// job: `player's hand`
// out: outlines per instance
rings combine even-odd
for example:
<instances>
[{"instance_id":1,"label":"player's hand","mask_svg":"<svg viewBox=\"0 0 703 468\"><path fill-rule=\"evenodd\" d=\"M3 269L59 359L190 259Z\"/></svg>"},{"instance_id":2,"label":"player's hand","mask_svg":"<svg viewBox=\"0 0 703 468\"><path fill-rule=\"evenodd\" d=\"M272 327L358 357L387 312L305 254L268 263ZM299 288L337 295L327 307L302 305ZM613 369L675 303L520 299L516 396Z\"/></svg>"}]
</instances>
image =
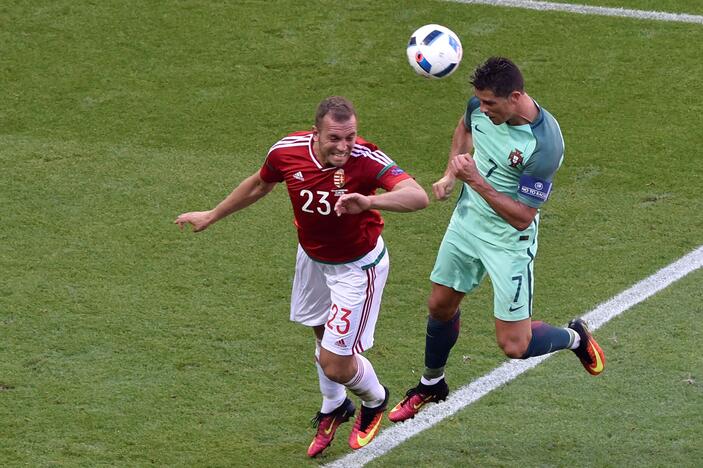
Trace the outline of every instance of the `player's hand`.
<instances>
[{"instance_id":1,"label":"player's hand","mask_svg":"<svg viewBox=\"0 0 703 468\"><path fill-rule=\"evenodd\" d=\"M199 232L207 228L213 221L211 211L200 211L198 212L189 212L179 215L174 222L179 228L182 231L185 225L191 224L193 232Z\"/></svg>"},{"instance_id":2,"label":"player's hand","mask_svg":"<svg viewBox=\"0 0 703 468\"><path fill-rule=\"evenodd\" d=\"M432 185L433 193L436 199L442 201L448 199L453 190L455 185L456 179L453 175L446 175L440 179Z\"/></svg>"},{"instance_id":3,"label":"player's hand","mask_svg":"<svg viewBox=\"0 0 703 468\"><path fill-rule=\"evenodd\" d=\"M370 209L371 205L371 201L369 197L358 193L349 193L341 196L337 201L334 207L335 212L339 217L343 214L357 214L363 211Z\"/></svg>"},{"instance_id":4,"label":"player's hand","mask_svg":"<svg viewBox=\"0 0 703 468\"><path fill-rule=\"evenodd\" d=\"M475 162L473 158L470 154L459 154L454 156L450 162L449 167L453 175L457 178L467 183L473 187L477 184L483 183L483 179L478 170Z\"/></svg>"}]
</instances>

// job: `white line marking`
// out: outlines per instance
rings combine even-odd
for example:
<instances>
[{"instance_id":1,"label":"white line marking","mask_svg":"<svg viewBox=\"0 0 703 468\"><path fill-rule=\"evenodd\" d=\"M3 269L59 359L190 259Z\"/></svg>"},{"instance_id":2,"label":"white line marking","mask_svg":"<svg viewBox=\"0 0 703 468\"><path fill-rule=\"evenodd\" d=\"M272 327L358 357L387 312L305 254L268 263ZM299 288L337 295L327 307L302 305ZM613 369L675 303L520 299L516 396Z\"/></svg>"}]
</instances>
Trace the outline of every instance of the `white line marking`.
<instances>
[{"instance_id":1,"label":"white line marking","mask_svg":"<svg viewBox=\"0 0 703 468\"><path fill-rule=\"evenodd\" d=\"M413 419L384 429L369 447L351 453L326 465L328 467L359 467L385 454L411 437L431 427L476 401L485 395L517 377L528 370L536 366L555 353L525 360L510 360L489 373L451 393L445 403L430 405ZM630 308L669 286L669 285L703 266L703 245L692 252L602 304L583 316L593 331Z\"/></svg>"},{"instance_id":2,"label":"white line marking","mask_svg":"<svg viewBox=\"0 0 703 468\"><path fill-rule=\"evenodd\" d=\"M475 4L481 4L504 7L509 7L538 10L562 11L580 14L610 16L633 18L638 19L690 23L703 24L703 16L689 14L639 10L581 5L575 4L566 4L540 1L520 0L448 0L456 3Z\"/></svg>"}]
</instances>

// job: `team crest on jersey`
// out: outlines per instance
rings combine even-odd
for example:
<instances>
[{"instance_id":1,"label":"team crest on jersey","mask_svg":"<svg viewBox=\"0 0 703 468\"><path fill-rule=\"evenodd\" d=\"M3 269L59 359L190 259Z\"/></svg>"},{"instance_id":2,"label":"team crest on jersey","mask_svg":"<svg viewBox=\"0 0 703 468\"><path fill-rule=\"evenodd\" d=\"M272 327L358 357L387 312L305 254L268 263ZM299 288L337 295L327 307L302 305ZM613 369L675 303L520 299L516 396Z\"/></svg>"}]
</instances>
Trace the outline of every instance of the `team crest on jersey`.
<instances>
[{"instance_id":1,"label":"team crest on jersey","mask_svg":"<svg viewBox=\"0 0 703 468\"><path fill-rule=\"evenodd\" d=\"M523 153L517 149L515 149L509 154L508 159L508 161L511 167L515 168L519 165L523 163Z\"/></svg>"},{"instance_id":2,"label":"team crest on jersey","mask_svg":"<svg viewBox=\"0 0 703 468\"><path fill-rule=\"evenodd\" d=\"M333 178L335 187L341 188L344 186L345 182L345 175L344 170L340 168L335 172Z\"/></svg>"}]
</instances>

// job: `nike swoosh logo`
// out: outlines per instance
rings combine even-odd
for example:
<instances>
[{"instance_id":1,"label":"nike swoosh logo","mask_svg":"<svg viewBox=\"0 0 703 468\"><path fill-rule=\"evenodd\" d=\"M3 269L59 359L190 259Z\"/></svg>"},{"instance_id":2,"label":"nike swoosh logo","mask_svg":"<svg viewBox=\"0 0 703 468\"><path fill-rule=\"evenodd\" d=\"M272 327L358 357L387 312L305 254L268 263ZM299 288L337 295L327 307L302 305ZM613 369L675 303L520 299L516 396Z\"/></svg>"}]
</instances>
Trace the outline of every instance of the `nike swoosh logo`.
<instances>
[{"instance_id":1,"label":"nike swoosh logo","mask_svg":"<svg viewBox=\"0 0 703 468\"><path fill-rule=\"evenodd\" d=\"M367 433L365 437L361 437L357 434L357 443L362 447L366 445L373 439L377 432L379 428L382 418L378 418L378 420L375 425L371 427L371 428Z\"/></svg>"},{"instance_id":2,"label":"nike swoosh logo","mask_svg":"<svg viewBox=\"0 0 703 468\"><path fill-rule=\"evenodd\" d=\"M432 398L432 396L428 396L420 402L416 404L413 404L413 409L416 410L420 409L420 408Z\"/></svg>"},{"instance_id":3,"label":"nike swoosh logo","mask_svg":"<svg viewBox=\"0 0 703 468\"><path fill-rule=\"evenodd\" d=\"M484 134L486 133L481 130L480 130L478 125L475 125L474 128L474 130L479 132L480 133Z\"/></svg>"},{"instance_id":4,"label":"nike swoosh logo","mask_svg":"<svg viewBox=\"0 0 703 468\"><path fill-rule=\"evenodd\" d=\"M322 432L326 435L330 435L332 432L334 428L334 423L336 419L336 416L335 416L330 423L330 427Z\"/></svg>"},{"instance_id":5,"label":"nike swoosh logo","mask_svg":"<svg viewBox=\"0 0 703 468\"><path fill-rule=\"evenodd\" d=\"M522 305L516 308L514 308L511 306L509 307L509 311L511 312L516 311L523 307L525 305Z\"/></svg>"},{"instance_id":6,"label":"nike swoosh logo","mask_svg":"<svg viewBox=\"0 0 703 468\"><path fill-rule=\"evenodd\" d=\"M598 354L597 350L593 344L593 343L589 342L589 346L590 345L596 360L596 362L595 366L591 366L591 369L595 372L599 373L603 371L604 366L599 353Z\"/></svg>"}]
</instances>

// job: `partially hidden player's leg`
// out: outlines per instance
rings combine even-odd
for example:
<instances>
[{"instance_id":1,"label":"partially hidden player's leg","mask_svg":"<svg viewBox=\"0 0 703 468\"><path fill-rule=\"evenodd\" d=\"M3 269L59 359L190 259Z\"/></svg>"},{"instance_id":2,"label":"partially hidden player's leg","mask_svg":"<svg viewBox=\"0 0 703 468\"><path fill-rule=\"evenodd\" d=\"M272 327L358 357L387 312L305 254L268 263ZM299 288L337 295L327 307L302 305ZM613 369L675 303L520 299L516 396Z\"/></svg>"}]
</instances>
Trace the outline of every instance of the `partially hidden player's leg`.
<instances>
[{"instance_id":1,"label":"partially hidden player's leg","mask_svg":"<svg viewBox=\"0 0 703 468\"><path fill-rule=\"evenodd\" d=\"M320 344L324 333L324 326L315 326L314 330L316 338L315 361L318 375L319 385L323 398L322 406L320 411L323 413L329 413L342 405L346 398L346 387L342 384L329 378L325 373L320 363L321 348Z\"/></svg>"},{"instance_id":2,"label":"partially hidden player's leg","mask_svg":"<svg viewBox=\"0 0 703 468\"><path fill-rule=\"evenodd\" d=\"M425 368L419 384L408 391L403 399L389 412L389 419L394 422L398 422L413 418L426 403L442 401L447 397L449 390L444 378L444 370L451 350L457 341L460 330L460 311L459 306L465 294L443 285L433 283L428 305L429 313L426 330L425 351Z\"/></svg>"},{"instance_id":3,"label":"partially hidden player's leg","mask_svg":"<svg viewBox=\"0 0 703 468\"><path fill-rule=\"evenodd\" d=\"M450 353L458 338L460 330L460 311L459 306L465 294L443 285L433 283L428 305L429 313L426 332L425 359L425 368L421 382L427 385L436 384L444 375L444 369Z\"/></svg>"},{"instance_id":4,"label":"partially hidden player's leg","mask_svg":"<svg viewBox=\"0 0 703 468\"><path fill-rule=\"evenodd\" d=\"M320 363L320 357L322 350L320 345L324 332L324 326L314 326L314 330L316 338L315 360L318 376L320 390L323 396L322 408L313 419L313 427L317 427L317 432L308 448L308 456L315 457L330 445L339 426L354 416L355 406L346 394L346 387L342 384L332 380L325 374Z\"/></svg>"},{"instance_id":5,"label":"partially hidden player's leg","mask_svg":"<svg viewBox=\"0 0 703 468\"><path fill-rule=\"evenodd\" d=\"M452 228L450 224L441 243L431 276L432 288L428 302L429 315L426 328L425 361L425 369L418 385L408 390L405 396L389 413L389 419L394 422L398 422L413 418L426 403L442 401L447 397L449 390L444 377L444 369L450 352L458 338L460 327L460 315L459 306L465 294L477 287L485 276L486 271L470 238L463 235L461 231Z\"/></svg>"}]
</instances>

